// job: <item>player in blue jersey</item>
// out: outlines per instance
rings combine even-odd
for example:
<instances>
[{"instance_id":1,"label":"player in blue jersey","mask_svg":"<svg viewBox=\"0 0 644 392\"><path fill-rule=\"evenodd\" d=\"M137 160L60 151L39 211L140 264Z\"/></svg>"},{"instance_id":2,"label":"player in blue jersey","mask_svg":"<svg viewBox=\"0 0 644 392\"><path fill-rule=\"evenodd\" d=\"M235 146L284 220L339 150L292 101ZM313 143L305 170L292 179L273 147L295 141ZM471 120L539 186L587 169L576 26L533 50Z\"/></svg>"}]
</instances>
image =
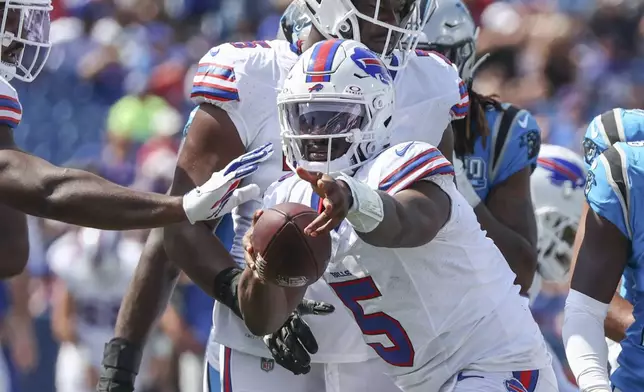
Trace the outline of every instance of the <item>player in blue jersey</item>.
<instances>
[{"instance_id":1,"label":"player in blue jersey","mask_svg":"<svg viewBox=\"0 0 644 392\"><path fill-rule=\"evenodd\" d=\"M594 118L587 128L583 141L584 157L587 168L592 164L596 157L617 142L644 141L644 111L639 109L630 109L614 108ZM632 315L633 309L631 292L624 289L634 284L632 276L627 272L622 278L621 292L615 292L605 323L605 332L607 337L616 342L621 341L625 336L627 328L631 325L634 320ZM582 220L588 212L588 205L584 204L582 215Z\"/></svg>"},{"instance_id":2,"label":"player in blue jersey","mask_svg":"<svg viewBox=\"0 0 644 392\"><path fill-rule=\"evenodd\" d=\"M419 44L419 48L440 53L452 62L459 70L462 79L467 85L471 102L467 117L452 123L455 141L455 166L458 188L475 210L480 223L502 252L517 277L517 281L522 287L522 293L526 294L532 283L537 263L537 231L530 193L530 175L535 166L540 146L540 130L533 116L528 112L508 103L502 103L493 98L476 93L472 88L472 80L478 64L475 60L477 28L466 6L459 0L438 0L437 9L425 27L426 42ZM460 165L463 169L458 171Z\"/></svg>"},{"instance_id":3,"label":"player in blue jersey","mask_svg":"<svg viewBox=\"0 0 644 392\"><path fill-rule=\"evenodd\" d=\"M644 173L641 163L644 158L644 142L617 142L593 160L587 177L585 193L589 208L582 220L577 243L576 261L571 282L571 289L566 303L563 333L568 361L582 391L612 391L633 392L644 391L644 349L643 345L644 305L641 288L644 283L644 274L642 238L644 229L638 215L644 196ZM626 336L621 342L622 351L618 358L619 367L614 371L609 382L607 367L608 351L604 338L604 323L610 303L617 289L622 274L631 278L632 283L624 286L634 305L633 313L634 321L626 330Z\"/></svg>"}]
</instances>

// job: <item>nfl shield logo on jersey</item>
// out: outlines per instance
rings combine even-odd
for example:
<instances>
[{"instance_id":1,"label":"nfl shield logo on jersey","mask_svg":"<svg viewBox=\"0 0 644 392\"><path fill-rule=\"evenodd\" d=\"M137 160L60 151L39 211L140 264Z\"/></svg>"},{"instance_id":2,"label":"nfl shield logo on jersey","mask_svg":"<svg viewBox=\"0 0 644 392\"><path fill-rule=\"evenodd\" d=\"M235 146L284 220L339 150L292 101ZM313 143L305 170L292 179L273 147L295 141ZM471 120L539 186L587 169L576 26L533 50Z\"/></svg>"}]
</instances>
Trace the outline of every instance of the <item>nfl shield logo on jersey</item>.
<instances>
[{"instance_id":1,"label":"nfl shield logo on jersey","mask_svg":"<svg viewBox=\"0 0 644 392\"><path fill-rule=\"evenodd\" d=\"M520 381L515 378L512 378L504 381L507 392L528 392L527 390Z\"/></svg>"},{"instance_id":2,"label":"nfl shield logo on jersey","mask_svg":"<svg viewBox=\"0 0 644 392\"><path fill-rule=\"evenodd\" d=\"M261 359L261 369L266 372L269 372L273 370L274 368L274 359L262 358Z\"/></svg>"}]
</instances>

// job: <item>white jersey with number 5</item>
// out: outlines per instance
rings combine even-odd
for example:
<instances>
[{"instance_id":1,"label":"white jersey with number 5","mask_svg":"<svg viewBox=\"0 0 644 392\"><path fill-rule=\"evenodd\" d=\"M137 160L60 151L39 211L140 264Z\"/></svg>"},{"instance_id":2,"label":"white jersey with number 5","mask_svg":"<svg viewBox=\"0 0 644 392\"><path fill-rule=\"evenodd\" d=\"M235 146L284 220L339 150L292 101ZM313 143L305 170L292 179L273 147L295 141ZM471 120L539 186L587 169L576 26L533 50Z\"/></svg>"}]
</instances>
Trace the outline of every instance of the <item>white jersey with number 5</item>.
<instances>
[{"instance_id":1,"label":"white jersey with number 5","mask_svg":"<svg viewBox=\"0 0 644 392\"><path fill-rule=\"evenodd\" d=\"M212 49L201 60L194 80L191 94L194 102L212 104L226 111L236 128L247 151L271 141L276 147L281 144L276 95L300 53L299 49L282 40L222 44ZM452 119L463 117L467 113L468 100L467 91L455 68L438 55L418 50L405 69L394 74L396 93L396 110L392 122L394 142L417 140L438 144L444 130ZM373 356L373 352L363 342L359 331L345 313L337 312L331 316L307 318L319 344L319 352L311 358L313 362L361 362ZM216 303L213 316L215 341L233 349L263 357L270 357L270 353L259 339L248 332L243 323L225 306ZM253 213L262 206L260 202L247 202L233 211L235 238L231 252L239 264L243 263L243 249L240 241L250 226ZM255 183L263 190L291 170L284 165L280 154L275 154L269 160L261 164L254 174L244 179L244 184ZM310 288L306 298L332 302L338 307L343 306L325 283L321 281ZM215 363L219 352L214 346L208 350L208 358Z\"/></svg>"},{"instance_id":2,"label":"white jersey with number 5","mask_svg":"<svg viewBox=\"0 0 644 392\"><path fill-rule=\"evenodd\" d=\"M463 370L478 370L490 372L531 370L548 367L549 359L542 336L528 309L528 300L519 296L519 287L513 284L515 277L499 250L481 229L472 209L456 189L453 180L453 167L437 149L425 143L411 142L390 148L358 170L355 178L389 194L400 192L416 181L430 181L439 186L451 199L451 214L449 220L430 243L416 248L392 249L371 246L360 239L346 221L332 234L333 244L332 258L324 277L361 329L365 341L387 364L388 373L404 391L437 391L450 378ZM269 188L264 200L264 208L287 201L308 204L319 210L320 199L306 182L293 176Z\"/></svg>"}]
</instances>

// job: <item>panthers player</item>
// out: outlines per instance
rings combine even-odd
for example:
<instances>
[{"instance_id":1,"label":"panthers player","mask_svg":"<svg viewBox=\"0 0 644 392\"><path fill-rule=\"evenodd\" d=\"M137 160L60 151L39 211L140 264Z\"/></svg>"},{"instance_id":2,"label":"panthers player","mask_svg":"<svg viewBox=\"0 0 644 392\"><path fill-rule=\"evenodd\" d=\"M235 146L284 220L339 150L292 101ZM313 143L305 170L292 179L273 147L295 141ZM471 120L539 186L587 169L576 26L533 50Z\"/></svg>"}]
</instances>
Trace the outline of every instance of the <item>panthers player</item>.
<instances>
[{"instance_id":1,"label":"panthers player","mask_svg":"<svg viewBox=\"0 0 644 392\"><path fill-rule=\"evenodd\" d=\"M27 82L33 81L43 68L51 46L49 39L49 13L52 8L50 0L3 0L0 29L3 44L0 48L0 245L4 257L0 265L0 278L16 275L22 271L28 257L28 244L25 214L49 218L85 226L119 230L156 227L179 222L212 219L226 203L229 188L235 179L226 179L219 173L201 187L181 197L139 192L118 186L88 172L56 167L41 159L23 152L14 143L13 132L20 123L22 116L22 108L16 91L8 82L13 78ZM257 196L258 188L236 190L232 198L245 200ZM243 166L247 169L254 169L254 163ZM248 175L251 171L239 170L239 174Z\"/></svg>"},{"instance_id":2,"label":"panthers player","mask_svg":"<svg viewBox=\"0 0 644 392\"><path fill-rule=\"evenodd\" d=\"M560 146L544 144L541 147L535 170L531 177L531 189L538 230L538 259L537 272L530 291L532 301L539 292L543 282L550 282L560 284L567 282L573 253L573 243L578 226L584 197L583 192L586 176L586 172L583 160L579 155L570 150ZM579 389L568 380L562 365L552 349L549 346L554 370L560 392L573 392Z\"/></svg>"},{"instance_id":3,"label":"panthers player","mask_svg":"<svg viewBox=\"0 0 644 392\"><path fill-rule=\"evenodd\" d=\"M588 210L582 221L576 244L576 261L571 282L571 289L566 303L563 333L569 363L582 391L643 391L644 380L641 370L644 359L642 347L642 331L644 323L641 294L642 270L641 227L636 215L644 186L640 160L644 158L644 142L616 142L593 160L586 180L586 195ZM634 322L626 329L626 336L621 342L622 351L618 357L619 366L610 377L611 387L606 366L608 351L604 338L604 323L610 303L616 291L622 274L632 282L625 285L626 295L634 305L633 312ZM617 129L625 129L618 125Z\"/></svg>"},{"instance_id":4,"label":"panthers player","mask_svg":"<svg viewBox=\"0 0 644 392\"><path fill-rule=\"evenodd\" d=\"M583 143L586 164L589 168L596 157L617 142L640 141L644 140L644 111L637 109L629 109L615 108L595 117L589 125L584 136ZM621 341L626 335L627 328L634 322L633 313L633 300L630 296L634 291L626 291L625 287L634 285L634 277L630 276L628 269L622 279L621 290L615 293L605 323L605 331L611 351L616 351L617 347L615 343ZM588 205L584 204L582 219L585 219L588 209Z\"/></svg>"},{"instance_id":5,"label":"panthers player","mask_svg":"<svg viewBox=\"0 0 644 392\"><path fill-rule=\"evenodd\" d=\"M269 188L264 197L264 209L287 201L308 204L321 213L303 232L307 235L331 234L333 254L324 278L358 325L365 341L386 365L386 371L403 391L557 391L543 339L514 281L515 277L498 249L482 230L472 209L456 189L452 165L430 144L419 142L407 142L390 147L395 103L393 81L385 68L367 78L358 78L361 63L368 58L380 61L358 42L346 41L341 46L348 55L333 59L335 69L327 73L323 89L310 92L315 83L305 65L318 60L318 43L305 53L292 69L278 98L284 148L289 165L298 173ZM247 266L239 282L240 309L249 330L258 335L275 331L290 314L281 300L294 288L283 288L259 278L250 241L246 241Z\"/></svg>"},{"instance_id":6,"label":"panthers player","mask_svg":"<svg viewBox=\"0 0 644 392\"><path fill-rule=\"evenodd\" d=\"M470 103L466 118L452 123L454 131L456 176L458 188L474 209L483 228L499 248L517 276L517 282L521 285L523 294L527 293L532 283L537 261L536 247L537 233L530 192L530 175L535 166L540 144L540 130L534 118L529 112L508 103L502 103L491 97L481 95L472 89L473 75L481 61L476 62L476 40L478 30L472 17L465 5L459 0L437 0L437 10L424 28L425 40L417 47L440 53L455 64L468 87Z\"/></svg>"},{"instance_id":7,"label":"panthers player","mask_svg":"<svg viewBox=\"0 0 644 392\"><path fill-rule=\"evenodd\" d=\"M378 1L374 0L306 0L306 9L314 24L305 40L296 46L281 40L224 44L210 50L202 60L194 80L192 95L199 107L189 127L179 162L173 192L183 193L187 184L202 178L258 143L279 140L279 119L274 104L277 92L302 50L325 38L344 37L360 40L384 58L398 88L397 115L391 126L405 131L395 134L401 140L425 140L438 145L452 118L463 114L451 111L454 106L467 107L467 93L455 69L438 56L424 52L415 53L414 48L424 23L434 9L433 1L419 0ZM362 342L359 332L343 315L313 318L311 328L318 339L324 338L313 361L318 371L308 377L294 377L277 366L261 340L249 333L237 315L227 307L232 306L227 287L233 287L230 281L238 277L238 271L216 266L213 259L230 260L224 247L211 236L211 230L201 226L176 225L165 228L163 242L159 239L151 240L121 311L116 330L117 339L106 346L104 385L116 390L113 380L121 373L125 379L133 374L136 361L127 363L118 357L135 357L160 307L164 305L178 271L165 260L164 247L170 257L201 287L218 299L214 314L215 340L225 345L220 357L231 357L239 370L232 382L241 389L258 390L293 388L303 390L314 389L326 370L337 367L337 375L329 378L338 382L359 382L363 389L365 379L373 383L373 390L386 386L370 375L371 369L358 370L373 355ZM285 325L289 337L288 342L273 346L296 355L276 355L278 363L299 374L311 371L309 352L316 352L317 346L308 329L298 316L297 328ZM234 212L236 238L231 252L238 263L243 263L241 240L252 219L256 205L244 205ZM255 178L246 180L264 188L290 170L277 156L266 165L262 165ZM341 51L339 41L328 40L325 47L320 46L320 60L310 67L320 73L333 66L332 58ZM371 60L363 62L360 77L366 78L380 69ZM321 282L319 298L339 303L327 287ZM449 156L453 149L452 133L447 131L443 144ZM421 13L422 24L406 29L410 16ZM314 90L322 87L326 77L312 76ZM214 346L208 350L209 363L215 363L217 355ZM259 382L267 377L281 381L250 385L244 383ZM265 373L256 363L264 363ZM432 118L431 122L422 122L422 118ZM146 304L140 312L139 301ZM351 364L340 367L335 365L346 362Z\"/></svg>"}]
</instances>

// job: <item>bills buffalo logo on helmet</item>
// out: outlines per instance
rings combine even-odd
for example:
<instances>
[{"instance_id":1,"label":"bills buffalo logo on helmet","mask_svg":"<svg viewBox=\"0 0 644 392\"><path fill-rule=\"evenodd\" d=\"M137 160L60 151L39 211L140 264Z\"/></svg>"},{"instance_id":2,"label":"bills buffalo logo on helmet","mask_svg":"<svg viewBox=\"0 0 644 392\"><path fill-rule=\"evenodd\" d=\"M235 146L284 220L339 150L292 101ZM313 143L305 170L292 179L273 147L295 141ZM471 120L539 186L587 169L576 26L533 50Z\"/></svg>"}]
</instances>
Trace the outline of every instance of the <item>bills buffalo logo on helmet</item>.
<instances>
[{"instance_id":1,"label":"bills buffalo logo on helmet","mask_svg":"<svg viewBox=\"0 0 644 392\"><path fill-rule=\"evenodd\" d=\"M308 89L309 93L313 92L317 92L321 91L324 87L322 84L318 83Z\"/></svg>"},{"instance_id":2,"label":"bills buffalo logo on helmet","mask_svg":"<svg viewBox=\"0 0 644 392\"><path fill-rule=\"evenodd\" d=\"M559 158L538 158L537 165L550 172L549 180L556 186L560 186L567 182L572 183L573 189L584 187L586 183L586 177L581 167L567 160Z\"/></svg>"},{"instance_id":3,"label":"bills buffalo logo on helmet","mask_svg":"<svg viewBox=\"0 0 644 392\"><path fill-rule=\"evenodd\" d=\"M368 75L387 85L391 84L392 80L391 76L389 72L382 62L374 53L363 48L357 47L351 56L351 58L358 67ZM360 76L356 74L356 76Z\"/></svg>"}]
</instances>

